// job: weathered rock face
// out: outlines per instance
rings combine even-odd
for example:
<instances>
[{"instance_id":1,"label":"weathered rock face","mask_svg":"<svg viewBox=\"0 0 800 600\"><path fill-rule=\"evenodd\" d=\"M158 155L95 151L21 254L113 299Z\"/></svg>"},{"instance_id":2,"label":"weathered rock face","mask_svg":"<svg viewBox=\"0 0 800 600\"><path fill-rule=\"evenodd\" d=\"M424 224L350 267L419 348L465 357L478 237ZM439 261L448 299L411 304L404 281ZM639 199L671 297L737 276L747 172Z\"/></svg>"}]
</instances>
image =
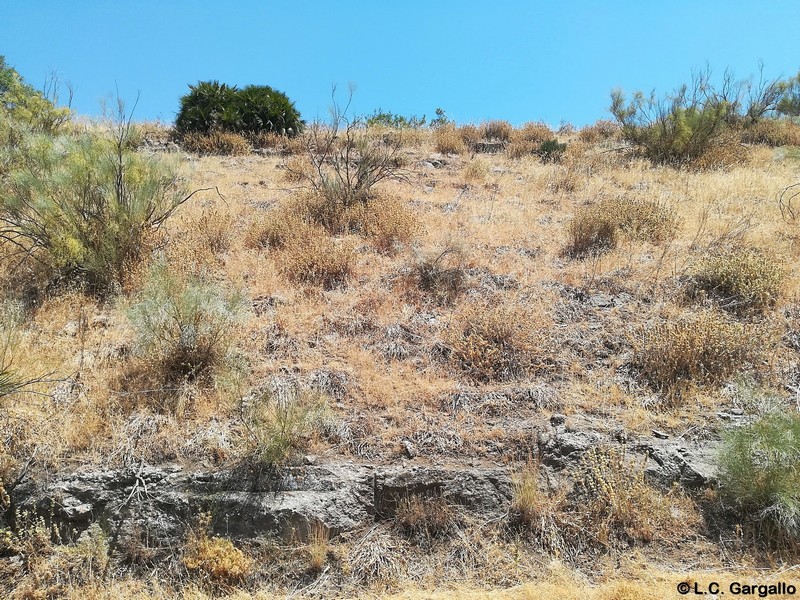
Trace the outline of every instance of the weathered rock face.
<instances>
[{"instance_id":1,"label":"weathered rock face","mask_svg":"<svg viewBox=\"0 0 800 600\"><path fill-rule=\"evenodd\" d=\"M209 473L184 471L178 468L143 468L138 471L104 471L77 473L47 485L26 483L14 489L13 500L18 507L52 514L67 531L79 533L99 521L109 533L113 544L143 534L162 543L174 543L184 536L187 524L201 511L212 511L216 533L235 538L251 538L267 534L299 539L305 538L311 525L319 521L335 533L355 529L381 517L392 515L400 499L411 494L437 495L452 503L487 514L500 513L506 509L511 495L511 482L506 469L458 470L422 468L378 468L362 465L343 464L287 468L279 473L258 473L239 471Z\"/></svg>"},{"instance_id":2,"label":"weathered rock face","mask_svg":"<svg viewBox=\"0 0 800 600\"><path fill-rule=\"evenodd\" d=\"M502 467L456 469L406 465L386 467L347 463L284 468L279 471L234 470L213 472L190 472L177 467L142 467L137 470L112 470L76 473L48 483L28 481L12 490L12 500L16 507L53 515L64 531L76 536L98 522L109 535L112 545L146 539L168 548L184 541L186 529L199 512L208 511L214 516L214 533L240 539L267 535L304 540L313 524L321 523L335 534L356 529L379 519L392 518L401 499L413 495L443 498L447 502L491 519L507 512L513 494L510 470ZM587 450L598 445L624 443L630 455L647 455L645 473L651 481L665 487L676 481L688 487L714 484L714 442L690 442L679 439L644 438L636 439L568 428L563 415L552 416L548 430L540 432L538 442L540 458L554 476L568 477L572 467Z\"/></svg>"}]
</instances>

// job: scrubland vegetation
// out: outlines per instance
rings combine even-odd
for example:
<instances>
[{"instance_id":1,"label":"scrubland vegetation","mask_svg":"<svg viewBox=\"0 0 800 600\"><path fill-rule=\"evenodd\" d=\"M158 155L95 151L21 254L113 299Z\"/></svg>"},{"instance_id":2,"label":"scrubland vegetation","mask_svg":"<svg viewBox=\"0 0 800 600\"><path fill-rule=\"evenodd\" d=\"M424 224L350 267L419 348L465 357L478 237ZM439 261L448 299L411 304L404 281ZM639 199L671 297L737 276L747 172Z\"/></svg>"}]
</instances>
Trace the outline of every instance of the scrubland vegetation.
<instances>
[{"instance_id":1,"label":"scrubland vegetation","mask_svg":"<svg viewBox=\"0 0 800 600\"><path fill-rule=\"evenodd\" d=\"M797 400L800 377L796 196L800 158L796 81L711 86L707 75L664 99L613 92L610 121L556 131L541 122L515 127L503 121L457 126L440 109L434 122L379 111L361 120L340 105L329 123L304 123L286 96L265 87L233 88L202 81L183 100L176 128L131 122L124 114L91 125L72 118L0 62L0 309L0 588L18 598L283 597L292 590L319 596L396 597L670 598L678 582L751 578L797 560L800 513ZM340 536L318 523L304 540L233 540L210 534L211 514L197 514L180 549L147 545L112 550L101 526L75 540L59 528L53 513L21 513L9 496L21 480L81 469L177 464L196 469L275 468L311 461L389 464L407 461L410 442L418 449L410 464L502 465L513 472L513 498L502 518L485 520L439 497L409 496L370 531ZM721 441L715 485L663 487L647 478L646 455L625 439L650 437L653 431L680 439ZM541 461L542 436L555 413L570 431L586 428L621 442L595 445L561 470Z\"/></svg>"}]
</instances>

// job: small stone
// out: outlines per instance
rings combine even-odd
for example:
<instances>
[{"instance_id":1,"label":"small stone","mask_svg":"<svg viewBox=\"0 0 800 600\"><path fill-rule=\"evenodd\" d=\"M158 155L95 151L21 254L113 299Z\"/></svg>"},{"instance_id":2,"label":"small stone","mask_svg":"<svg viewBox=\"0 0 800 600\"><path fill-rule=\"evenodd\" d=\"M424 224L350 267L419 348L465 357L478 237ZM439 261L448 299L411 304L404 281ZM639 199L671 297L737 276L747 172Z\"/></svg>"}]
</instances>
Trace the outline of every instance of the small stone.
<instances>
[{"instance_id":1,"label":"small stone","mask_svg":"<svg viewBox=\"0 0 800 600\"><path fill-rule=\"evenodd\" d=\"M404 448L404 452L407 458L412 459L416 457L416 451L414 446L409 440L404 440L402 443Z\"/></svg>"},{"instance_id":2,"label":"small stone","mask_svg":"<svg viewBox=\"0 0 800 600\"><path fill-rule=\"evenodd\" d=\"M660 439L667 439L671 436L670 435L664 432L657 430L653 429L652 432L653 436Z\"/></svg>"},{"instance_id":3,"label":"small stone","mask_svg":"<svg viewBox=\"0 0 800 600\"><path fill-rule=\"evenodd\" d=\"M318 457L313 455L305 455L303 460L305 464L311 466L315 465L318 461Z\"/></svg>"},{"instance_id":4,"label":"small stone","mask_svg":"<svg viewBox=\"0 0 800 600\"><path fill-rule=\"evenodd\" d=\"M74 337L79 333L80 329L80 322L72 320L66 323L61 331L67 336Z\"/></svg>"},{"instance_id":5,"label":"small stone","mask_svg":"<svg viewBox=\"0 0 800 600\"><path fill-rule=\"evenodd\" d=\"M90 324L92 328L108 328L111 322L111 318L107 315L101 314L100 315L96 315L91 319Z\"/></svg>"}]
</instances>

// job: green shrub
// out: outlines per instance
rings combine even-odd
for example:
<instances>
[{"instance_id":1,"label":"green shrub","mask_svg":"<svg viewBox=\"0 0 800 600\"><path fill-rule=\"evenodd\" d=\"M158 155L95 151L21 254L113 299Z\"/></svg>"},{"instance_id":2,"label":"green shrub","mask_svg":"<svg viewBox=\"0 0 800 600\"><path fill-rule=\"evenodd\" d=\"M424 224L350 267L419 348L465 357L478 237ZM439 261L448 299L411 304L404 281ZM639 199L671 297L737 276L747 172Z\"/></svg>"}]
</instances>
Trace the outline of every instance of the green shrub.
<instances>
[{"instance_id":1,"label":"green shrub","mask_svg":"<svg viewBox=\"0 0 800 600\"><path fill-rule=\"evenodd\" d=\"M636 93L630 103L626 105L625 96L618 90L613 91L611 111L622 127L622 138L643 150L646 157L657 163L684 164L697 160L714 145L718 144L731 110L727 103L714 101L702 102L690 96L685 86L676 93L663 99L657 99L654 94L646 98L640 91Z\"/></svg>"},{"instance_id":2,"label":"green shrub","mask_svg":"<svg viewBox=\"0 0 800 600\"><path fill-rule=\"evenodd\" d=\"M761 540L770 545L776 545L786 541L796 544L800 539L800 415L793 411L776 411L765 415L747 424L730 428L724 436L724 446L718 455L720 487L722 497L746 519L754 523Z\"/></svg>"},{"instance_id":3,"label":"green shrub","mask_svg":"<svg viewBox=\"0 0 800 600\"><path fill-rule=\"evenodd\" d=\"M208 134L217 131L233 133L248 133L273 132L289 135L295 135L303 129L303 122L298 111L286 95L267 86L251 85L241 89L214 81L202 81L197 84L189 86L190 92L181 98L179 111L176 120L176 133L180 136L190 133Z\"/></svg>"},{"instance_id":4,"label":"green shrub","mask_svg":"<svg viewBox=\"0 0 800 600\"><path fill-rule=\"evenodd\" d=\"M537 155L541 158L542 162L548 163L549 162L559 162L566 149L566 143L560 143L555 139L551 139L545 141L540 144L536 152Z\"/></svg>"},{"instance_id":5,"label":"green shrub","mask_svg":"<svg viewBox=\"0 0 800 600\"><path fill-rule=\"evenodd\" d=\"M306 448L315 429L322 424L327 412L327 397L292 384L284 389L268 390L247 399L242 412L248 435L250 457L264 465L281 465Z\"/></svg>"},{"instance_id":6,"label":"green shrub","mask_svg":"<svg viewBox=\"0 0 800 600\"><path fill-rule=\"evenodd\" d=\"M153 374L158 374L164 383L206 381L226 362L233 340L233 330L245 315L244 299L239 293L225 289L201 277L176 275L169 272L165 264L160 262L153 266L142 290L133 301L127 312L136 334L135 351L149 363Z\"/></svg>"},{"instance_id":7,"label":"green shrub","mask_svg":"<svg viewBox=\"0 0 800 600\"><path fill-rule=\"evenodd\" d=\"M778 259L756 248L736 247L724 248L709 252L699 259L690 269L689 294L695 297L702 294L707 295L714 299L721 308L740 314L762 312L775 304L781 292L787 271Z\"/></svg>"},{"instance_id":8,"label":"green shrub","mask_svg":"<svg viewBox=\"0 0 800 600\"><path fill-rule=\"evenodd\" d=\"M8 243L3 246L21 260L44 266L47 273L83 282L94 292L105 294L124 284L131 270L146 254L154 233L185 199L177 174L177 165L161 157L135 152L129 143L135 131L128 122L119 122L114 130L101 134L87 133L57 137L27 132L24 145L0 149L0 159L17 165L0 183L0 237Z\"/></svg>"},{"instance_id":9,"label":"green shrub","mask_svg":"<svg viewBox=\"0 0 800 600\"><path fill-rule=\"evenodd\" d=\"M366 126L371 127L375 126L392 128L405 129L410 128L417 129L423 127L426 122L426 118L423 114L421 118L414 115L407 117L390 112L385 111L378 109L370 115L366 117L365 122Z\"/></svg>"},{"instance_id":10,"label":"green shrub","mask_svg":"<svg viewBox=\"0 0 800 600\"><path fill-rule=\"evenodd\" d=\"M8 143L15 143L13 128L17 125L38 133L53 134L58 133L69 119L70 115L69 109L56 107L57 95L51 99L24 82L16 70L6 64L4 57L0 55L0 145L4 146Z\"/></svg>"},{"instance_id":11,"label":"green shrub","mask_svg":"<svg viewBox=\"0 0 800 600\"><path fill-rule=\"evenodd\" d=\"M622 137L642 151L653 162L677 165L689 164L697 168L724 166L739 160L739 153L730 151L738 146L736 128L741 125L752 126L777 109L788 88L784 81L764 79L762 72L756 83L751 79L736 81L731 72L726 72L721 86L716 89L711 82L711 70L694 74L690 84L660 98L654 92L647 96L637 91L629 104L620 90L613 90L610 111L620 125Z\"/></svg>"}]
</instances>

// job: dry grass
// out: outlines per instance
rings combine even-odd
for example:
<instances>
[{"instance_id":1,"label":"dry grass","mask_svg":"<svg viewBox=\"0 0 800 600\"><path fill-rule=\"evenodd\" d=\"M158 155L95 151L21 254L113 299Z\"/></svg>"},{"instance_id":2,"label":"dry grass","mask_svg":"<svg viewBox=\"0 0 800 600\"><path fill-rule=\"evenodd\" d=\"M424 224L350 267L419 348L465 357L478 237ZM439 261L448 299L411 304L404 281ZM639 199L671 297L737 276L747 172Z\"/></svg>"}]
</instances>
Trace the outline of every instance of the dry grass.
<instances>
[{"instance_id":1,"label":"dry grass","mask_svg":"<svg viewBox=\"0 0 800 600\"><path fill-rule=\"evenodd\" d=\"M547 340L547 318L540 314L536 314L519 302L494 299L486 302L467 303L455 316L445 336L452 352L452 361L468 376L479 381L506 381L520 378L534 372L545 372L549 370Z\"/></svg>"},{"instance_id":2,"label":"dry grass","mask_svg":"<svg viewBox=\"0 0 800 600\"><path fill-rule=\"evenodd\" d=\"M754 367L769 349L769 338L755 326L750 326L736 322L717 311L709 310L696 313L691 313L652 325L643 329L634 341L635 361L648 381L657 389L663 391L673 398L679 398L681 393L692 386L720 384L736 373Z\"/></svg>"},{"instance_id":3,"label":"dry grass","mask_svg":"<svg viewBox=\"0 0 800 600\"><path fill-rule=\"evenodd\" d=\"M750 314L764 311L775 305L783 289L787 272L783 262L772 254L757 248L742 246L711 249L693 263L689 271L689 294L695 298L709 296L722 308L737 314Z\"/></svg>"},{"instance_id":4,"label":"dry grass","mask_svg":"<svg viewBox=\"0 0 800 600\"><path fill-rule=\"evenodd\" d=\"M211 523L211 514L205 514L200 516L196 530L191 532L187 541L182 560L185 567L191 572L197 572L201 577L213 583L230 585L240 582L248 573L252 566L252 560L240 550L236 548L230 540L215 536L211 537L206 533Z\"/></svg>"},{"instance_id":5,"label":"dry grass","mask_svg":"<svg viewBox=\"0 0 800 600\"><path fill-rule=\"evenodd\" d=\"M456 127L452 125L446 125L437 129L434 134L434 145L437 152L444 154L465 154L468 148Z\"/></svg>"},{"instance_id":6,"label":"dry grass","mask_svg":"<svg viewBox=\"0 0 800 600\"><path fill-rule=\"evenodd\" d=\"M180 143L186 151L203 155L216 155L235 156L248 154L253 150L247 138L238 134L226 132L215 132L210 134L196 133L188 133L183 136Z\"/></svg>"},{"instance_id":7,"label":"dry grass","mask_svg":"<svg viewBox=\"0 0 800 600\"><path fill-rule=\"evenodd\" d=\"M298 283L319 286L327 290L346 284L353 270L353 248L347 240L337 240L329 237L322 228L309 228L286 244L278 259L279 269L289 279Z\"/></svg>"}]
</instances>

